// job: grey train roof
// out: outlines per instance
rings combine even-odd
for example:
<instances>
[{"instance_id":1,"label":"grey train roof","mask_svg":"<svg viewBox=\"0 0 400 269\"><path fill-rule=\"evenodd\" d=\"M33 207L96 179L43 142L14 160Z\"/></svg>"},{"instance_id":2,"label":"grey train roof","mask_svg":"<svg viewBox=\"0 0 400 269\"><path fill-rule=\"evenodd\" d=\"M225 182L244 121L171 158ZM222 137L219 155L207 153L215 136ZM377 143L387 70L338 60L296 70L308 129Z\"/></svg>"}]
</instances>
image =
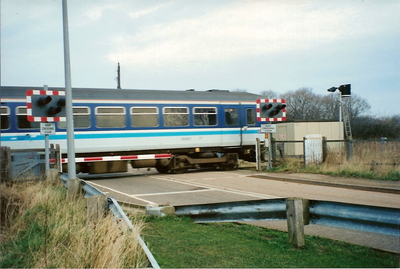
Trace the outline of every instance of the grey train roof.
<instances>
[{"instance_id":1,"label":"grey train roof","mask_svg":"<svg viewBox=\"0 0 400 269\"><path fill-rule=\"evenodd\" d=\"M72 95L73 99L77 99L122 100L184 100L193 101L197 100L202 101L255 101L260 98L262 98L262 96L255 94L244 92L232 92L221 90L212 90L204 91L184 90L180 91L176 90L139 90L92 88L72 88ZM25 91L29 89L36 90L43 90L43 87L28 87L6 86L1 86L1 99L6 98L20 98L26 95ZM49 87L48 90L53 91L64 91L64 88Z\"/></svg>"}]
</instances>

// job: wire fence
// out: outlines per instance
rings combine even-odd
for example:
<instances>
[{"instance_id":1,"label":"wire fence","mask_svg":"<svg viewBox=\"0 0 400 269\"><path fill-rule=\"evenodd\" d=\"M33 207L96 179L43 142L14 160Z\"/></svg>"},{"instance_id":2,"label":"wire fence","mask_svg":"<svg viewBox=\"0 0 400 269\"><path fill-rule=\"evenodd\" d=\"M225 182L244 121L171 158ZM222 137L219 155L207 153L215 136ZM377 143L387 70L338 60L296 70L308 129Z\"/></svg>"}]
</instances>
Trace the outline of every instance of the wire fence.
<instances>
[{"instance_id":1,"label":"wire fence","mask_svg":"<svg viewBox=\"0 0 400 269\"><path fill-rule=\"evenodd\" d=\"M385 139L365 140L354 140L350 141L342 140L323 140L324 157L323 161L332 164L343 164L350 161L353 163L367 165L371 171L376 170L377 167L382 167L400 169L400 140L396 139ZM291 158L297 159L301 162L304 162L304 146L305 140L273 140L271 143L271 160L273 164L278 164ZM240 168L255 168L256 164L240 161ZM266 157L268 149L266 147L263 152ZM264 158L263 162L267 162L267 158Z\"/></svg>"}]
</instances>

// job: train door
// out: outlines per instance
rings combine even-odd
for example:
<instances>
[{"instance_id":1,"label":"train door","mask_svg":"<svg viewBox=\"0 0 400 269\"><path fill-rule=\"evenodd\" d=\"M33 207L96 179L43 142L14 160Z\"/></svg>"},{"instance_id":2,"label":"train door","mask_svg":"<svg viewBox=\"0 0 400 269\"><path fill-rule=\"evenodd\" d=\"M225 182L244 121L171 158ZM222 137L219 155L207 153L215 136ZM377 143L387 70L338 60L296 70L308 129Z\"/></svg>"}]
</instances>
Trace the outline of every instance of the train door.
<instances>
[{"instance_id":1,"label":"train door","mask_svg":"<svg viewBox=\"0 0 400 269\"><path fill-rule=\"evenodd\" d=\"M240 114L240 110L238 105L233 104L231 105L222 105L222 112L223 116L221 120L221 140L222 146L240 146L241 142L241 134L240 121L241 123Z\"/></svg>"},{"instance_id":2,"label":"train door","mask_svg":"<svg viewBox=\"0 0 400 269\"><path fill-rule=\"evenodd\" d=\"M250 105L245 105L241 104L240 107L240 124L241 142L241 146L246 145L252 145L255 143L255 139L257 136L258 130L256 124L256 111L254 106Z\"/></svg>"}]
</instances>

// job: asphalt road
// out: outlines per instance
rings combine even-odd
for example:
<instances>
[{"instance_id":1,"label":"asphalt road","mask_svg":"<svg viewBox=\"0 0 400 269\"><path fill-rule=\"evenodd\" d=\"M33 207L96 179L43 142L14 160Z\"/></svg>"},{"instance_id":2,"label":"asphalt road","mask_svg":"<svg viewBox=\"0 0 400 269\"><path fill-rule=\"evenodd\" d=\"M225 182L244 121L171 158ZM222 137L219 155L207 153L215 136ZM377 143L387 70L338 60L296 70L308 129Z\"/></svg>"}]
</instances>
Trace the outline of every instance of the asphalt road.
<instances>
[{"instance_id":1,"label":"asphalt road","mask_svg":"<svg viewBox=\"0 0 400 269\"><path fill-rule=\"evenodd\" d=\"M122 202L142 206L149 204L168 205L187 205L260 199L298 197L306 199L332 201L368 205L400 208L400 186L398 194L379 191L374 185L367 188L359 189L353 187L361 185L357 182L352 184L353 188L348 188L344 185L322 184L314 185L311 177L319 178L318 182L327 182L330 177L318 175L310 175L295 182L289 180L288 176L299 178L299 174L283 174L261 173L244 170L228 171L199 171L180 174L159 174L154 170L140 169L136 170L132 169L127 173L121 174L117 177L109 177L109 175L93 175L94 179L86 178L90 183L107 194Z\"/></svg>"}]
</instances>

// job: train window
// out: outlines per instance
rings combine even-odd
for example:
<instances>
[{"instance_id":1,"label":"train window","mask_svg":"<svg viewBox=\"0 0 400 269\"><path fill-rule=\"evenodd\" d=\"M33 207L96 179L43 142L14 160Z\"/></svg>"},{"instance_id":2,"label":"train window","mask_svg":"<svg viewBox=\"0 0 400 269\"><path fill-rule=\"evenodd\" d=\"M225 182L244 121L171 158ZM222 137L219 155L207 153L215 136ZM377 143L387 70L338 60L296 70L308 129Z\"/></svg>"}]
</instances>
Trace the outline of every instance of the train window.
<instances>
[{"instance_id":1,"label":"train window","mask_svg":"<svg viewBox=\"0 0 400 269\"><path fill-rule=\"evenodd\" d=\"M246 117L247 125L255 125L255 109L251 108L247 108L249 109L246 109Z\"/></svg>"},{"instance_id":2,"label":"train window","mask_svg":"<svg viewBox=\"0 0 400 269\"><path fill-rule=\"evenodd\" d=\"M125 113L125 108L123 107L96 107L95 113L96 115L96 127L103 128L122 128L126 126Z\"/></svg>"},{"instance_id":3,"label":"train window","mask_svg":"<svg viewBox=\"0 0 400 269\"><path fill-rule=\"evenodd\" d=\"M9 129L10 127L10 111L9 107L1 106L1 124L0 122L1 128L2 130Z\"/></svg>"},{"instance_id":4,"label":"train window","mask_svg":"<svg viewBox=\"0 0 400 269\"><path fill-rule=\"evenodd\" d=\"M131 119L131 126L134 127L155 127L159 125L158 107L131 107L130 115Z\"/></svg>"},{"instance_id":5,"label":"train window","mask_svg":"<svg viewBox=\"0 0 400 269\"><path fill-rule=\"evenodd\" d=\"M39 129L40 125L40 122L31 122L27 120L27 108L22 106L16 108L17 122L17 127L20 129Z\"/></svg>"},{"instance_id":6,"label":"train window","mask_svg":"<svg viewBox=\"0 0 400 269\"><path fill-rule=\"evenodd\" d=\"M217 109L214 107L195 107L193 109L194 125L199 126L213 126L217 125Z\"/></svg>"},{"instance_id":7,"label":"train window","mask_svg":"<svg viewBox=\"0 0 400 269\"><path fill-rule=\"evenodd\" d=\"M88 128L91 126L90 123L90 111L89 107L73 107L73 112L74 128ZM66 122L58 122L58 127L62 129L66 129Z\"/></svg>"},{"instance_id":8,"label":"train window","mask_svg":"<svg viewBox=\"0 0 400 269\"><path fill-rule=\"evenodd\" d=\"M163 113L164 125L167 126L171 127L176 126L188 126L189 124L189 117L188 108L186 107L164 107L163 109Z\"/></svg>"},{"instance_id":9,"label":"train window","mask_svg":"<svg viewBox=\"0 0 400 269\"><path fill-rule=\"evenodd\" d=\"M225 121L226 125L238 125L238 112L236 108L226 108L225 111Z\"/></svg>"}]
</instances>

